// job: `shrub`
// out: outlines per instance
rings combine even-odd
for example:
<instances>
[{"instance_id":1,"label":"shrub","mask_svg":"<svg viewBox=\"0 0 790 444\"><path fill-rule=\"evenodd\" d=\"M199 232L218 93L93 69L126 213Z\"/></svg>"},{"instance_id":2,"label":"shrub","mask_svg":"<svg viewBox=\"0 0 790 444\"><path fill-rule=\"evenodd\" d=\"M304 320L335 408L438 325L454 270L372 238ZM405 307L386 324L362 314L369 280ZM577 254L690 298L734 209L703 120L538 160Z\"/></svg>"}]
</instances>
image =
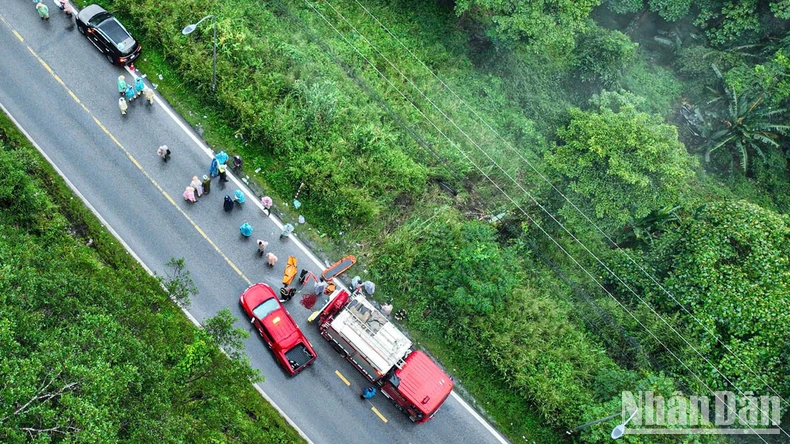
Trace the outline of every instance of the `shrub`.
<instances>
[{"instance_id":1,"label":"shrub","mask_svg":"<svg viewBox=\"0 0 790 444\"><path fill-rule=\"evenodd\" d=\"M633 220L643 218L655 210L674 205L692 176L693 161L677 138L677 131L674 126L666 125L660 117L636 111L632 96L606 92L602 96L605 104L596 112L587 112L576 109L571 110L571 121L568 127L560 130L559 135L563 142L545 156L548 165L567 180L569 189L582 201L581 208L598 218L603 229L610 232ZM585 225L570 205L563 207L563 215L578 221L580 226Z\"/></svg>"},{"instance_id":2,"label":"shrub","mask_svg":"<svg viewBox=\"0 0 790 444\"><path fill-rule=\"evenodd\" d=\"M633 43L628 36L618 31L610 31L593 25L579 35L573 59L573 65L581 81L597 83L605 87L610 88L619 85L623 69L633 61L636 51L637 44Z\"/></svg>"}]
</instances>

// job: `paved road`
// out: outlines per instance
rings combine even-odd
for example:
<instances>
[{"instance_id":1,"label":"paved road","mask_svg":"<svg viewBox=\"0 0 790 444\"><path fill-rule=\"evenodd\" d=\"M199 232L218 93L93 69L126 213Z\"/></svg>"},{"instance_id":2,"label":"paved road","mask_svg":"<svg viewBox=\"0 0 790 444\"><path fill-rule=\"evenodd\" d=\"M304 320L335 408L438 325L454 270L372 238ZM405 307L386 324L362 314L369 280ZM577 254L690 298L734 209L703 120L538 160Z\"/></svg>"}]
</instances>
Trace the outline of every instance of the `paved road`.
<instances>
[{"instance_id":1,"label":"paved road","mask_svg":"<svg viewBox=\"0 0 790 444\"><path fill-rule=\"evenodd\" d=\"M237 302L239 294L252 282L265 282L277 289L288 254L297 256L300 266L320 271L317 261L296 239L279 241L279 221L265 217L252 200L230 213L222 212L222 196L243 185L234 178L223 190L215 179L210 193L195 204L186 203L181 196L192 176L206 174L211 156L190 128L158 97L155 105L132 104L127 117L120 116L114 79L125 71L110 65L58 10L51 6L52 16L48 23L40 20L29 1L3 2L0 21L0 103L67 180L140 261L159 275L166 273L164 263L172 257L183 257L201 294L193 298L190 314L201 321L227 306L252 335L245 345L253 366L261 370L267 379L259 386L311 441L318 443L393 442L411 443L420 442L485 443L503 440L454 394L432 421L416 427L386 399L379 396L368 402L357 397L366 381L319 336L315 326L305 322L310 313L294 300L287 306L320 355L313 366L293 379L286 376L246 320ZM255 229L253 237L265 238L281 260L271 271L256 257L254 239L242 239L237 228L247 220ZM173 151L173 159L165 165L155 154L156 147L166 143ZM351 384L346 385L337 372Z\"/></svg>"}]
</instances>

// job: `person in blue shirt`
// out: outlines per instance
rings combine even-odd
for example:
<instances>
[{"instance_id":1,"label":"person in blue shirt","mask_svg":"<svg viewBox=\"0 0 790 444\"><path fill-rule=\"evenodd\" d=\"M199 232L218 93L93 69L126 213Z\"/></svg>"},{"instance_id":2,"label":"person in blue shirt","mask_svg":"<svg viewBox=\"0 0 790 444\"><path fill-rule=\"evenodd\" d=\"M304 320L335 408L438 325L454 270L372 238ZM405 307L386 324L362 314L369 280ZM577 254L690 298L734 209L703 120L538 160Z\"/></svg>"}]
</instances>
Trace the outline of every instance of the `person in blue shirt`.
<instances>
[{"instance_id":1,"label":"person in blue shirt","mask_svg":"<svg viewBox=\"0 0 790 444\"><path fill-rule=\"evenodd\" d=\"M135 97L139 97L142 93L145 87L145 85L142 77L136 77L135 80Z\"/></svg>"},{"instance_id":2,"label":"person in blue shirt","mask_svg":"<svg viewBox=\"0 0 790 444\"><path fill-rule=\"evenodd\" d=\"M361 399L370 400L377 392L376 388L371 386L364 389L363 393L360 396Z\"/></svg>"},{"instance_id":3,"label":"person in blue shirt","mask_svg":"<svg viewBox=\"0 0 790 444\"><path fill-rule=\"evenodd\" d=\"M127 89L126 90L125 95L127 102L131 103L135 97L135 91L133 86L131 85L127 85Z\"/></svg>"}]
</instances>

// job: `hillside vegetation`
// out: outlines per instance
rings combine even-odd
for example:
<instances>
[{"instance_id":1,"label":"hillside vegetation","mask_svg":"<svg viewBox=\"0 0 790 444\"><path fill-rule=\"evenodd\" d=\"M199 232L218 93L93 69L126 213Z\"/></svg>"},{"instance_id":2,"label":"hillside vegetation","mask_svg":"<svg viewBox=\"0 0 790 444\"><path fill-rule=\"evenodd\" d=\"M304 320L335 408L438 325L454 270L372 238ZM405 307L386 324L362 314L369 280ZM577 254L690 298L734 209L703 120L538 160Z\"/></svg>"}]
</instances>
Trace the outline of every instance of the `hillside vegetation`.
<instances>
[{"instance_id":1,"label":"hillside vegetation","mask_svg":"<svg viewBox=\"0 0 790 444\"><path fill-rule=\"evenodd\" d=\"M64 182L2 114L0 118L0 163L15 166L0 178L0 400L0 441L7 443L30 442L230 442L294 443L304 441L249 383L262 378L231 343L248 332L233 329L226 312L206 321L207 330L195 328L161 288L160 281L148 275L68 189ZM231 360L219 350L225 345Z\"/></svg>"},{"instance_id":2,"label":"hillside vegetation","mask_svg":"<svg viewBox=\"0 0 790 444\"><path fill-rule=\"evenodd\" d=\"M788 153L788 2L713 0L709 1L553 0L518 2L495 0L419 1L286 1L130 0L103 4L120 13L144 42L149 60L138 63L144 71L165 73L159 89L183 110L200 108L208 142L244 156L249 172L261 167L260 184L287 202L303 182L303 214L324 237L317 239L363 258L381 293L409 312L404 326L442 360L510 438L549 442L570 428L620 411L620 391L654 390L667 396L676 391L709 396L711 389L790 395L787 348L790 332L784 310L790 300L790 243ZM218 15L218 89L211 95L211 26L184 38L179 30L209 13ZM612 424L583 429L577 439L595 443L607 438ZM632 442L677 442L678 437L627 437ZM689 442L716 442L719 437L687 437Z\"/></svg>"}]
</instances>

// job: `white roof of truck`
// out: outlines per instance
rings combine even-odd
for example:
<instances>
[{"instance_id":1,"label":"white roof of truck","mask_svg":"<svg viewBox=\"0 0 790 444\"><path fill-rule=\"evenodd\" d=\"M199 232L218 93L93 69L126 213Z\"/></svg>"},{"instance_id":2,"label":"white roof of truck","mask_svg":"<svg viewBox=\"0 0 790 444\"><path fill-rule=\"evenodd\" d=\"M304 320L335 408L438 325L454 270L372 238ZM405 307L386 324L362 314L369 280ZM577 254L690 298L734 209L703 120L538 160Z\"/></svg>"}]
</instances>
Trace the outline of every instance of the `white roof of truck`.
<instances>
[{"instance_id":1,"label":"white roof of truck","mask_svg":"<svg viewBox=\"0 0 790 444\"><path fill-rule=\"evenodd\" d=\"M361 354L366 360L383 374L387 372L403 358L412 345L411 341L360 293L355 293L350 296L347 304L342 311L335 316L331 323L331 328L335 330Z\"/></svg>"}]
</instances>

